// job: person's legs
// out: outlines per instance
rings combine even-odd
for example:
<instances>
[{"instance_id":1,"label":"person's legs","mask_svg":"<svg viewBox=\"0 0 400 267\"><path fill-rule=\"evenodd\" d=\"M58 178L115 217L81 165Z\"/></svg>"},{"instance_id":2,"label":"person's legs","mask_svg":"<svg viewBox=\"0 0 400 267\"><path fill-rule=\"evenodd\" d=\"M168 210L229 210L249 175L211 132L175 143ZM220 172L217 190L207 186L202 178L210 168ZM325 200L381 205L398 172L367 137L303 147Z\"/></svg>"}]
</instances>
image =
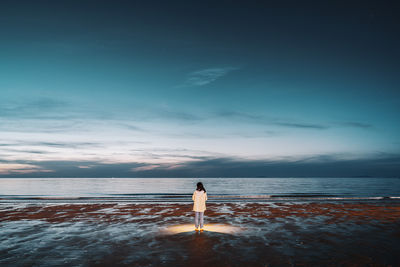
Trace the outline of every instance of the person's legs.
<instances>
[{"instance_id":1,"label":"person's legs","mask_svg":"<svg viewBox=\"0 0 400 267\"><path fill-rule=\"evenodd\" d=\"M203 228L204 222L204 212L199 212L200 218L200 228Z\"/></svg>"},{"instance_id":2,"label":"person's legs","mask_svg":"<svg viewBox=\"0 0 400 267\"><path fill-rule=\"evenodd\" d=\"M201 212L195 212L195 228L198 228L199 226L199 213Z\"/></svg>"}]
</instances>

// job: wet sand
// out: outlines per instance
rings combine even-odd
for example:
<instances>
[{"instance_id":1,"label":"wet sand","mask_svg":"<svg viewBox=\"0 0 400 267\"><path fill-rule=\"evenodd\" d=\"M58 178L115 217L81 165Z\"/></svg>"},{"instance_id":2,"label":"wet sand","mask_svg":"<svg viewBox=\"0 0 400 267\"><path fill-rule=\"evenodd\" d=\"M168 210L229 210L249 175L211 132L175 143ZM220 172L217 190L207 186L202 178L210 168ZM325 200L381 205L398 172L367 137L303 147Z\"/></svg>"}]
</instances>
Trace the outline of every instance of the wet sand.
<instances>
[{"instance_id":1,"label":"wet sand","mask_svg":"<svg viewBox=\"0 0 400 267\"><path fill-rule=\"evenodd\" d=\"M76 203L72 204L42 203L0 203L0 266L200 266L214 267L233 266L400 266L400 201L381 200L372 202L315 202L301 203L297 202L265 203L209 203L205 215L206 224L210 225L210 230L198 233L179 227L193 223L193 214L190 203ZM227 230L235 227L236 231L224 231L224 226ZM220 225L213 229L211 225Z\"/></svg>"}]
</instances>

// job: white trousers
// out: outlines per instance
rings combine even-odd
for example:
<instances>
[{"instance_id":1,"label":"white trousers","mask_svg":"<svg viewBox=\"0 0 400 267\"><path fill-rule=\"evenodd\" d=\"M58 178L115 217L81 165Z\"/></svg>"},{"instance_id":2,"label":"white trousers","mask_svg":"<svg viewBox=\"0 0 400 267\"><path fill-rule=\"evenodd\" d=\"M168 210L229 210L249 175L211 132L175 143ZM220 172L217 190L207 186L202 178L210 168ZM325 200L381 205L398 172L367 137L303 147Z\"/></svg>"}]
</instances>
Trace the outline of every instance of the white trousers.
<instances>
[{"instance_id":1,"label":"white trousers","mask_svg":"<svg viewBox=\"0 0 400 267\"><path fill-rule=\"evenodd\" d=\"M200 224L200 228L203 228L204 220L204 212L195 212L195 227L198 228Z\"/></svg>"}]
</instances>

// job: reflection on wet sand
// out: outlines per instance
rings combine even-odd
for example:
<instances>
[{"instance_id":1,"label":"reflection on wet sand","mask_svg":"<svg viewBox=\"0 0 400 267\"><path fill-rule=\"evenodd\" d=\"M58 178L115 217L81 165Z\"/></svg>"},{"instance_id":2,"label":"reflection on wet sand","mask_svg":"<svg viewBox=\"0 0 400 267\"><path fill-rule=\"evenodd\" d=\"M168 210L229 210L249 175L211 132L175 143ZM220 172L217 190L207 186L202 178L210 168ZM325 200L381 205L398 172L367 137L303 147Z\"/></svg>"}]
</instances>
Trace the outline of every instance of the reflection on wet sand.
<instances>
[{"instance_id":1,"label":"reflection on wet sand","mask_svg":"<svg viewBox=\"0 0 400 267\"><path fill-rule=\"evenodd\" d=\"M230 234L239 233L237 232L243 231L241 227L234 226L226 224L208 224L204 225L204 231L212 232L216 232ZM183 224L181 225L173 225L162 229L162 232L168 234L176 234L186 232L193 232L194 230L194 225L192 224Z\"/></svg>"}]
</instances>

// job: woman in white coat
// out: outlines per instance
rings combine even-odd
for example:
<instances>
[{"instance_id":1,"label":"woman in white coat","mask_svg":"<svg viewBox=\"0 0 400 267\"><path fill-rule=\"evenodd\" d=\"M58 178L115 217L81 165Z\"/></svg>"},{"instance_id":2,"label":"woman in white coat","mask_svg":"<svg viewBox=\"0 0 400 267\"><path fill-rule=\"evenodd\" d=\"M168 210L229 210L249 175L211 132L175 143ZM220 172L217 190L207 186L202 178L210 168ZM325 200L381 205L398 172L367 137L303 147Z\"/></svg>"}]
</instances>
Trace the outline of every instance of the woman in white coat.
<instances>
[{"instance_id":1,"label":"woman in white coat","mask_svg":"<svg viewBox=\"0 0 400 267\"><path fill-rule=\"evenodd\" d=\"M206 206L205 202L207 201L207 194L205 189L202 183L200 181L198 184L197 182L197 187L193 194L192 198L193 202L194 200L193 211L195 211L195 230L198 231L203 231L204 221L204 211L206 210ZM200 230L199 228L200 225Z\"/></svg>"}]
</instances>

